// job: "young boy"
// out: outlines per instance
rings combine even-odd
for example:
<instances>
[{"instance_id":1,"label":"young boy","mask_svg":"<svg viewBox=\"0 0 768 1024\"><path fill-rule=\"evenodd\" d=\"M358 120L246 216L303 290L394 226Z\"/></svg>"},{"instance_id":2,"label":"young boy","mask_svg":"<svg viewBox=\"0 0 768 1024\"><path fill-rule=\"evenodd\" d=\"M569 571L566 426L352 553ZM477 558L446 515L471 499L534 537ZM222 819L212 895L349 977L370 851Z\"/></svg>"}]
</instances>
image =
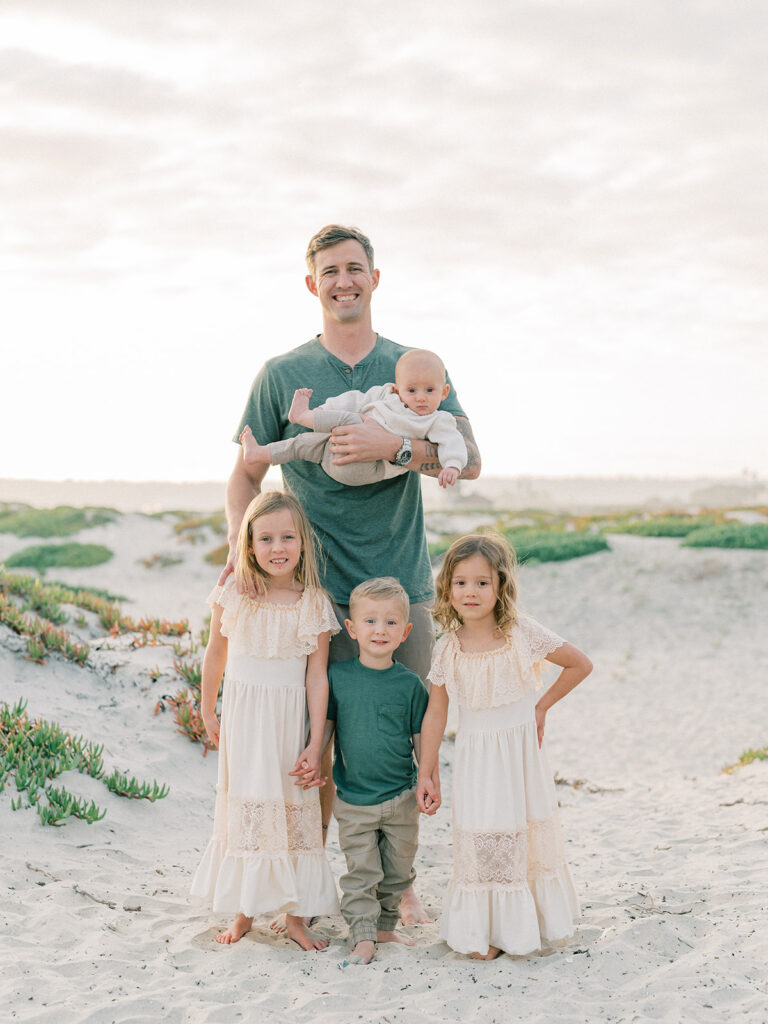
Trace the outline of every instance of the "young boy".
<instances>
[{"instance_id":1,"label":"young boy","mask_svg":"<svg viewBox=\"0 0 768 1024\"><path fill-rule=\"evenodd\" d=\"M335 729L335 759L333 775L337 791L333 810L339 827L339 842L347 863L347 872L340 880L342 890L341 911L348 924L353 952L347 963L369 964L375 954L376 942L394 941L413 946L412 940L395 932L401 895L414 883L413 863L418 843L418 811L415 792L416 773L414 750L418 759L421 724L429 697L418 675L393 660L393 654L410 632L408 595L395 578L369 579L355 588L350 597L350 618L344 621L350 636L359 643L359 658L330 665L326 737Z\"/></svg>"},{"instance_id":2,"label":"young boy","mask_svg":"<svg viewBox=\"0 0 768 1024\"><path fill-rule=\"evenodd\" d=\"M287 420L310 429L311 433L303 433L263 446L258 444L249 426L244 427L240 437L245 465L264 463L275 465L299 459L320 464L330 477L348 486L360 486L405 473L411 458L411 438L428 439L438 446L437 456L442 468L438 476L438 484L444 488L455 483L468 458L466 445L453 416L438 408L450 391L443 362L435 353L424 349L411 349L402 355L395 366L395 382L374 387L365 392L352 390L333 397L313 410L308 409L312 389L302 388L295 391ZM362 422L364 418L371 418L394 433L402 435L404 442L393 463L383 460L337 465L331 460L341 453L331 451L330 431L336 426Z\"/></svg>"}]
</instances>

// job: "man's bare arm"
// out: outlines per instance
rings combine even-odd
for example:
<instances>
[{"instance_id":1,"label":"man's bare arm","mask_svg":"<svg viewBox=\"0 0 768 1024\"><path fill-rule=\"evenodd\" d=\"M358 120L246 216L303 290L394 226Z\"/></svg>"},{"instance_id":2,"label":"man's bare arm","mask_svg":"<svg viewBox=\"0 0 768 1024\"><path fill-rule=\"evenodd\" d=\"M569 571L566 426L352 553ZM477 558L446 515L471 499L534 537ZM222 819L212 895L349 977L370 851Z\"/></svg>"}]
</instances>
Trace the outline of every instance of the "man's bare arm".
<instances>
[{"instance_id":1,"label":"man's bare arm","mask_svg":"<svg viewBox=\"0 0 768 1024\"><path fill-rule=\"evenodd\" d=\"M413 457L407 468L422 475L437 477L442 467L438 458L438 446L430 441L412 440ZM459 479L475 479L479 477L481 470L481 457L469 422L466 417L456 417L457 427L465 442L468 457L467 462L460 474Z\"/></svg>"},{"instance_id":2,"label":"man's bare arm","mask_svg":"<svg viewBox=\"0 0 768 1024\"><path fill-rule=\"evenodd\" d=\"M393 460L402 443L402 438L371 419L367 417L363 423L343 426L333 428L330 444L333 463L341 465L353 462L372 461L379 459ZM406 468L427 476L437 477L442 467L439 462L437 445L427 440L412 439L412 459ZM456 417L457 426L466 444L468 456L467 463L460 475L460 479L476 479L480 474L481 460L469 421L464 417Z\"/></svg>"},{"instance_id":3,"label":"man's bare arm","mask_svg":"<svg viewBox=\"0 0 768 1024\"><path fill-rule=\"evenodd\" d=\"M247 467L243 460L243 449L239 445L236 461L226 487L225 506L228 528L229 557L218 581L221 585L234 570L237 538L245 511L253 498L261 492L261 484L268 468L267 464L255 464Z\"/></svg>"}]
</instances>

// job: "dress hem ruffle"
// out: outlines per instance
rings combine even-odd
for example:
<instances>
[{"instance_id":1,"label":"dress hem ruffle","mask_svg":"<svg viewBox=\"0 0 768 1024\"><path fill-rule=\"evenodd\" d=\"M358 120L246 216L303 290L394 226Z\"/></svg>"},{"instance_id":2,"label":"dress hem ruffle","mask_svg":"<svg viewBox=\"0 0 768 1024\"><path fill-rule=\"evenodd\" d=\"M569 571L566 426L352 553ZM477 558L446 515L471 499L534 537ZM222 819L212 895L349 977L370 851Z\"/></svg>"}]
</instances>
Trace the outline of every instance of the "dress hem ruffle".
<instances>
[{"instance_id":1,"label":"dress hem ruffle","mask_svg":"<svg viewBox=\"0 0 768 1024\"><path fill-rule=\"evenodd\" d=\"M226 841L211 839L193 879L190 891L192 896L208 902L216 913L242 913L249 916L279 912L285 912L298 916L332 915L338 913L338 900L335 884L323 850L313 853L261 855L253 854L236 856L226 853Z\"/></svg>"}]
</instances>

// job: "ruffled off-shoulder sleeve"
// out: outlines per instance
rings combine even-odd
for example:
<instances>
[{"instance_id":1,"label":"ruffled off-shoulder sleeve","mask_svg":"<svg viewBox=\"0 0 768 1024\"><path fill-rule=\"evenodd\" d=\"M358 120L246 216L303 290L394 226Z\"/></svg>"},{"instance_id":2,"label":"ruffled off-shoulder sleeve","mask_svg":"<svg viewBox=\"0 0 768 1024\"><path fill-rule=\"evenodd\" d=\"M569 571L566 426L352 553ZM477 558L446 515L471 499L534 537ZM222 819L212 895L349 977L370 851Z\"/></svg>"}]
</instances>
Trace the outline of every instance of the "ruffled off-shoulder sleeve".
<instances>
[{"instance_id":1,"label":"ruffled off-shoulder sleeve","mask_svg":"<svg viewBox=\"0 0 768 1024\"><path fill-rule=\"evenodd\" d=\"M455 690L455 677L454 673L455 653L455 647L452 635L449 633L445 633L437 639L434 647L428 677L430 684L438 686L445 686L450 696Z\"/></svg>"},{"instance_id":2,"label":"ruffled off-shoulder sleeve","mask_svg":"<svg viewBox=\"0 0 768 1024\"><path fill-rule=\"evenodd\" d=\"M554 651L566 642L563 638L528 615L520 615L519 625L527 646L527 652L532 664L536 665L545 659L547 655Z\"/></svg>"},{"instance_id":3,"label":"ruffled off-shoulder sleeve","mask_svg":"<svg viewBox=\"0 0 768 1024\"><path fill-rule=\"evenodd\" d=\"M332 606L328 598L324 593L314 590L306 590L300 603L297 636L298 642L307 648L305 653L312 653L317 647L318 637L325 632L329 632L334 635L340 632L340 627Z\"/></svg>"},{"instance_id":4,"label":"ruffled off-shoulder sleeve","mask_svg":"<svg viewBox=\"0 0 768 1024\"><path fill-rule=\"evenodd\" d=\"M338 633L340 628L330 603L324 594L313 590L306 590L297 602L291 605L275 604L254 599L238 590L234 576L230 576L222 586L215 586L208 598L209 605L218 604L222 609L221 632L232 643L235 650L258 658L292 658L311 654L317 649L319 636L325 632Z\"/></svg>"}]
</instances>

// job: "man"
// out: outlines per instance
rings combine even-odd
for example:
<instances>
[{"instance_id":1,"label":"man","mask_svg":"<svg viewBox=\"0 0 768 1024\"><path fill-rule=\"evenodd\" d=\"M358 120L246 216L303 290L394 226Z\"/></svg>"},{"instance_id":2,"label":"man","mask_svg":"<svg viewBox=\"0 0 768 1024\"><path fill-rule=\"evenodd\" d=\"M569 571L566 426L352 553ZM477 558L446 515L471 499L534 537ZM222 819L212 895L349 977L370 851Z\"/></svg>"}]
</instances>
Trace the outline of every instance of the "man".
<instances>
[{"instance_id":1,"label":"man","mask_svg":"<svg viewBox=\"0 0 768 1024\"><path fill-rule=\"evenodd\" d=\"M412 471L371 485L348 487L331 479L317 463L297 461L282 465L284 482L302 504L322 547L321 569L324 583L334 601L340 624L349 616L349 594L360 581L379 576L397 576L411 600L413 630L398 652L398 660L426 680L432 647L432 620L427 606L434 592L426 542L419 475L438 476L441 468L433 442L400 437L370 419L362 423L335 427L330 444L336 465L385 459ZM261 446L299 433L303 428L287 420L292 398L297 388L313 388L313 406L350 389L365 391L393 380L395 364L406 349L378 335L372 328L371 300L380 278L369 239L355 228L328 225L311 238L307 252L307 289L320 300L323 330L314 340L267 362L255 379L235 440L247 424ZM220 582L233 571L237 534L247 505L259 493L267 464L245 464L241 447L227 487L226 500L230 554ZM469 457L460 478L475 479L480 473L480 456L468 421L452 389L440 408L454 415ZM355 645L344 630L331 640L331 663L356 657ZM403 899L402 916L405 924L425 918L411 890ZM321 791L325 828L330 818L334 788L329 783ZM331 776L329 762L322 773Z\"/></svg>"}]
</instances>

